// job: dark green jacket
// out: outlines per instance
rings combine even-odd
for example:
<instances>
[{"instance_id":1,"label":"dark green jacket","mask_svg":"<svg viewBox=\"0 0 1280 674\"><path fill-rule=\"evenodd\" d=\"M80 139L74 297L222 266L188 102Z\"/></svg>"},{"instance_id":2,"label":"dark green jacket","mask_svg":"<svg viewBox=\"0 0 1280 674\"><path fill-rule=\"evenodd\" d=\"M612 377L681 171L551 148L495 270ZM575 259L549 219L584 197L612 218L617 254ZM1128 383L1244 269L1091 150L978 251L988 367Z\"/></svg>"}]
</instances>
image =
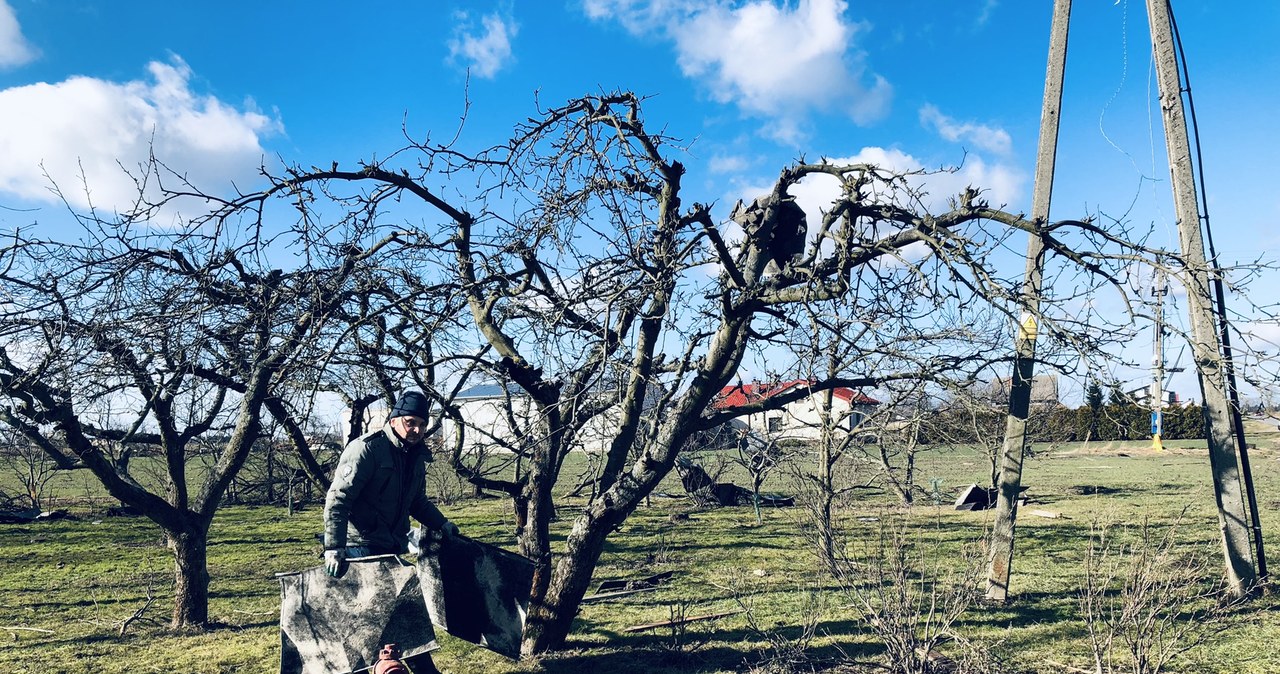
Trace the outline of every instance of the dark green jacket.
<instances>
[{"instance_id":1,"label":"dark green jacket","mask_svg":"<svg viewBox=\"0 0 1280 674\"><path fill-rule=\"evenodd\" d=\"M407 448L388 425L381 430L369 433L349 443L343 451L327 494L324 516L325 524L324 543L326 550L352 546L370 546L376 554L406 552L410 515L430 529L439 529L447 519L425 495L426 450L421 443Z\"/></svg>"}]
</instances>

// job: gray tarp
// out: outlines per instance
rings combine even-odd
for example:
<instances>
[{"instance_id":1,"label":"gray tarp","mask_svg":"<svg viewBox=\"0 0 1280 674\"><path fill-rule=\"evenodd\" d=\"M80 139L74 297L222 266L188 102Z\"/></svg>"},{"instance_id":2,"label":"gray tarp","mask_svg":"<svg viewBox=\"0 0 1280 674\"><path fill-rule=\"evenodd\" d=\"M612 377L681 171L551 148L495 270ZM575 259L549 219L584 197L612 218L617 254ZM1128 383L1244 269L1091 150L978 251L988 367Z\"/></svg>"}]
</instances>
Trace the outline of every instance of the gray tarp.
<instances>
[{"instance_id":1,"label":"gray tarp","mask_svg":"<svg viewBox=\"0 0 1280 674\"><path fill-rule=\"evenodd\" d=\"M319 567L291 574L281 574L281 674L340 674L365 670L375 663L379 650L384 644L397 643L406 658L438 648L416 569L393 555L352 560L343 578L331 578Z\"/></svg>"},{"instance_id":2,"label":"gray tarp","mask_svg":"<svg viewBox=\"0 0 1280 674\"><path fill-rule=\"evenodd\" d=\"M352 560L346 574L338 580L325 575L323 567L278 576L282 587L281 616L281 674L338 674L363 670L373 665L382 644L397 643L405 658L437 649L432 623L452 635L514 659L519 657L534 566L531 560L491 545L457 535L440 541L429 541L414 567L391 555Z\"/></svg>"},{"instance_id":3,"label":"gray tarp","mask_svg":"<svg viewBox=\"0 0 1280 674\"><path fill-rule=\"evenodd\" d=\"M514 659L519 657L534 566L531 560L494 546L460 536L429 543L417 562L422 589L433 623L452 635Z\"/></svg>"}]
</instances>

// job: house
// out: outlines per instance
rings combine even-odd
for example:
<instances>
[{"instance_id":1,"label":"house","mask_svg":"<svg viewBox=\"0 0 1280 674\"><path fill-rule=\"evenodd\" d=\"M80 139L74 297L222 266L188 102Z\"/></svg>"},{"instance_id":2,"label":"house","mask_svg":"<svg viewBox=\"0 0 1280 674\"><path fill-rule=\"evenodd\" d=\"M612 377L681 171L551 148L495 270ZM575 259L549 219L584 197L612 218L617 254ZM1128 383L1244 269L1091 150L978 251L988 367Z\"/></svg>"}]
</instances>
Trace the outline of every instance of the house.
<instances>
[{"instance_id":1,"label":"house","mask_svg":"<svg viewBox=\"0 0 1280 674\"><path fill-rule=\"evenodd\" d=\"M465 455L478 454L509 453L542 441L546 432L545 426L538 417L537 407L524 389L514 383L477 385L462 391L453 399L462 419L464 436L462 450ZM603 453L608 450L617 429L617 412L611 408L589 420L574 441L572 450ZM451 448L456 438L457 422L445 417L440 437L444 447Z\"/></svg>"},{"instance_id":2,"label":"house","mask_svg":"<svg viewBox=\"0 0 1280 674\"><path fill-rule=\"evenodd\" d=\"M822 390L784 404L781 408L744 415L733 420L735 427L776 440L815 440L820 438L825 422L845 431L853 432L880 402L854 389L839 387L831 391L831 409L826 409L826 394ZM786 392L808 388L812 383L803 379L785 382L765 384L741 384L724 387L712 403L712 410L724 411L763 401Z\"/></svg>"},{"instance_id":3,"label":"house","mask_svg":"<svg viewBox=\"0 0 1280 674\"><path fill-rule=\"evenodd\" d=\"M1031 381L1031 393L1030 406L1050 407L1060 405L1058 378L1054 375L1034 375ZM1007 405L1009 400L1011 387L1011 379L1003 377L997 377L991 384L990 400L994 404L1002 407Z\"/></svg>"}]
</instances>

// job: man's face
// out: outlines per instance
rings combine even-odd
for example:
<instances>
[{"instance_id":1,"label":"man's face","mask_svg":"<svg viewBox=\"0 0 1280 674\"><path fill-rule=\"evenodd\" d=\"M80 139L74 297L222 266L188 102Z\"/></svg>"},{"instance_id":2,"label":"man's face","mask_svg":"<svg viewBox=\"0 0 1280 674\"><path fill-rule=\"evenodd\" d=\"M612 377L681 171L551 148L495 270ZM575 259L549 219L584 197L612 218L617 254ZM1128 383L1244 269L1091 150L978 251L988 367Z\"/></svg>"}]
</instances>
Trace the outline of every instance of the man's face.
<instances>
[{"instance_id":1,"label":"man's face","mask_svg":"<svg viewBox=\"0 0 1280 674\"><path fill-rule=\"evenodd\" d=\"M399 416L391 419L390 424L394 432L403 440L408 444L415 444L422 440L426 427L426 420L420 417L414 416Z\"/></svg>"}]
</instances>

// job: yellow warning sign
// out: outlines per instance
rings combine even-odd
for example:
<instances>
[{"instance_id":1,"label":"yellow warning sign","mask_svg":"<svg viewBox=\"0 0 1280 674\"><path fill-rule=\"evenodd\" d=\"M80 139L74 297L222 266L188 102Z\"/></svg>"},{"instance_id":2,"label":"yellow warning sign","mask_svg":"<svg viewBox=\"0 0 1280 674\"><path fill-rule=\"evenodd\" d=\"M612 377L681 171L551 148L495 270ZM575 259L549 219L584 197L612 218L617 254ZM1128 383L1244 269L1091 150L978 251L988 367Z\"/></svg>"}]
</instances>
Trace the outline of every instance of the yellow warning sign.
<instances>
[{"instance_id":1,"label":"yellow warning sign","mask_svg":"<svg viewBox=\"0 0 1280 674\"><path fill-rule=\"evenodd\" d=\"M1038 327L1035 318L1031 315L1027 313L1022 320L1019 327L1018 336L1019 340L1035 341L1037 337Z\"/></svg>"}]
</instances>

